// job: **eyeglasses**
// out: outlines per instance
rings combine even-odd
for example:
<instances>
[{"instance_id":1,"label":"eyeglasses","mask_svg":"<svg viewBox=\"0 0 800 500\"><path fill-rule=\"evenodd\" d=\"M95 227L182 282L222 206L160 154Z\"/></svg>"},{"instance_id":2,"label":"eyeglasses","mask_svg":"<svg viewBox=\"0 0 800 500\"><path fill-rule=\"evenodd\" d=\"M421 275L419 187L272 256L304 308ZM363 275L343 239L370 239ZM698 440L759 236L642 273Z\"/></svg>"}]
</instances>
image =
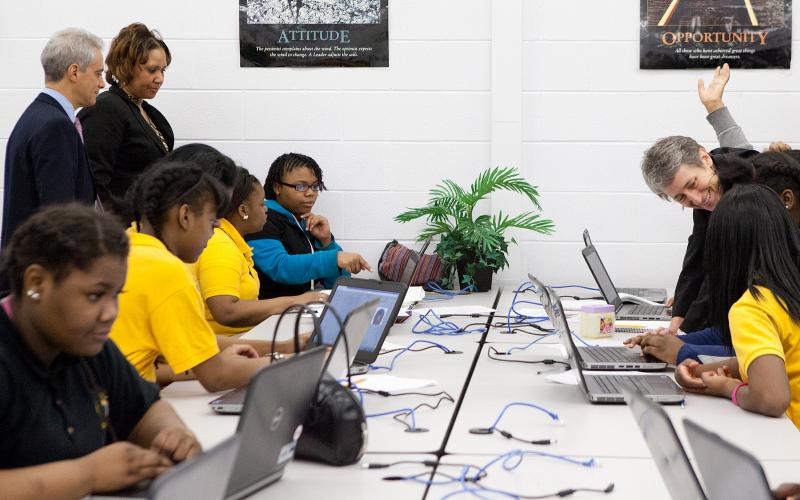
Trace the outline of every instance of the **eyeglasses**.
<instances>
[{"instance_id":1,"label":"eyeglasses","mask_svg":"<svg viewBox=\"0 0 800 500\"><path fill-rule=\"evenodd\" d=\"M318 192L324 189L324 185L321 183L316 183L311 185L304 183L296 183L292 184L283 182L281 181L277 181L278 184L289 187L293 188L297 191L302 193L303 192L310 188L313 192Z\"/></svg>"}]
</instances>

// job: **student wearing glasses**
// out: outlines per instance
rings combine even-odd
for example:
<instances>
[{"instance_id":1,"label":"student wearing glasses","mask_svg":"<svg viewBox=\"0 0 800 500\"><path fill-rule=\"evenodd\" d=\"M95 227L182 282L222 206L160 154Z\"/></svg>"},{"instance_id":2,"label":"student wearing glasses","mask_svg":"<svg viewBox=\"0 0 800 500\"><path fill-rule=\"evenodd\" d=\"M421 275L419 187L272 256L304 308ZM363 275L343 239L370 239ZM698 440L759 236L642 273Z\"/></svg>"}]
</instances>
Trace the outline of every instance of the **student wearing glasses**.
<instances>
[{"instance_id":1,"label":"student wearing glasses","mask_svg":"<svg viewBox=\"0 0 800 500\"><path fill-rule=\"evenodd\" d=\"M313 289L315 283L320 282L322 287L331 288L337 277L358 273L363 270L373 271L366 260L357 253L343 251L334 239L327 218L312 211L320 191L325 189L321 169L314 159L298 153L288 153L280 156L272 163L264 184L264 188L269 216L262 230L248 237L248 242L253 249L253 258L260 282L259 298L263 299L291 295L298 295Z\"/></svg>"},{"instance_id":2,"label":"student wearing glasses","mask_svg":"<svg viewBox=\"0 0 800 500\"><path fill-rule=\"evenodd\" d=\"M238 166L233 184L231 198L226 212L196 264L196 273L206 308L206 318L216 334L231 335L245 332L271 315L281 313L289 307L326 298L321 293L311 291L301 295L258 300L260 286L258 275L255 271L251 248L243 237L261 230L268 218L264 202L265 194L260 182L245 168Z\"/></svg>"}]
</instances>

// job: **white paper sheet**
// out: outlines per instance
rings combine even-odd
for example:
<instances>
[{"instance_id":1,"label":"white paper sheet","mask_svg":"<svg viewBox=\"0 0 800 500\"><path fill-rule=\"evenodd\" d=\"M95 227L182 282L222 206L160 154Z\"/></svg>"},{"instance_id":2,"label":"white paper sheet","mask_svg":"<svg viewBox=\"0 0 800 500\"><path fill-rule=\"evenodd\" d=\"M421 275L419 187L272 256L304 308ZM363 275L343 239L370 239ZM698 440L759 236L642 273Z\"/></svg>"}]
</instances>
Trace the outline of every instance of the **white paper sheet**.
<instances>
[{"instance_id":1,"label":"white paper sheet","mask_svg":"<svg viewBox=\"0 0 800 500\"><path fill-rule=\"evenodd\" d=\"M353 382L360 388L375 391L385 391L391 394L419 389L426 387L434 386L439 384L434 380L407 378L381 374L374 375L366 375L358 377L353 377Z\"/></svg>"}]
</instances>

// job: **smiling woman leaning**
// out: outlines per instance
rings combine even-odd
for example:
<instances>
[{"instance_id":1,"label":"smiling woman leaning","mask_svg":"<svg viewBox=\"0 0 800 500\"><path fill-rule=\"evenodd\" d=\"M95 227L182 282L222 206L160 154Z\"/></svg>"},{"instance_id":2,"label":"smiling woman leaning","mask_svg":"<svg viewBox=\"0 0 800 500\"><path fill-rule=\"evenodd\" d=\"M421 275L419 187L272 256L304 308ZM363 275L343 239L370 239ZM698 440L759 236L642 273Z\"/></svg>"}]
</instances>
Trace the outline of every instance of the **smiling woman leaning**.
<instances>
[{"instance_id":1,"label":"smiling woman leaning","mask_svg":"<svg viewBox=\"0 0 800 500\"><path fill-rule=\"evenodd\" d=\"M693 139L685 136L672 136L659 139L645 153L641 165L642 174L648 187L661 198L674 201L686 208L693 208L693 230L690 236L680 275L676 285L672 313L673 317L669 330L674 334L680 329L686 332L698 331L708 325L708 293L704 278L703 255L706 229L710 215L726 190L736 184L753 182L754 172L749 160L757 154L722 101L723 92L730 75L730 69L726 65L717 69L707 88L701 79L698 86L700 99L708 112L707 119L715 130L721 147L708 152Z\"/></svg>"},{"instance_id":2,"label":"smiling woman leaning","mask_svg":"<svg viewBox=\"0 0 800 500\"><path fill-rule=\"evenodd\" d=\"M94 179L95 187L101 200L108 207L110 198L122 199L135 178L154 162L173 149L174 135L170 124L157 109L145 101L154 98L163 84L165 71L171 62L171 55L167 46L156 31L151 31L144 24L134 23L122 29L112 41L106 60L106 80L110 85L109 90L98 96L96 105L82 110L78 116L82 123L84 140Z\"/></svg>"}]
</instances>

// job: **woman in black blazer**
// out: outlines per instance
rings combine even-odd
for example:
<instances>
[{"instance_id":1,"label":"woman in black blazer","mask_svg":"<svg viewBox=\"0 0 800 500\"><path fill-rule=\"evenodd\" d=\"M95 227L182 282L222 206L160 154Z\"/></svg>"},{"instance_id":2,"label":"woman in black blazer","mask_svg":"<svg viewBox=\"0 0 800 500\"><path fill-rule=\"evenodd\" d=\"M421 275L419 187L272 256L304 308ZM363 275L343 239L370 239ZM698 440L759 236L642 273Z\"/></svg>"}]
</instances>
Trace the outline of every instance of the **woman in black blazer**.
<instances>
[{"instance_id":1,"label":"woman in black blazer","mask_svg":"<svg viewBox=\"0 0 800 500\"><path fill-rule=\"evenodd\" d=\"M170 124L162 114L144 100L154 98L164 81L164 73L172 58L168 48L157 32L149 30L144 24L134 23L122 29L112 42L106 61L106 79L110 86L109 90L99 95L94 106L83 109L78 115L83 127L83 135L96 190L102 202L108 207L113 198L122 199L132 182L155 161L164 156L173 149L174 135Z\"/></svg>"}]
</instances>

